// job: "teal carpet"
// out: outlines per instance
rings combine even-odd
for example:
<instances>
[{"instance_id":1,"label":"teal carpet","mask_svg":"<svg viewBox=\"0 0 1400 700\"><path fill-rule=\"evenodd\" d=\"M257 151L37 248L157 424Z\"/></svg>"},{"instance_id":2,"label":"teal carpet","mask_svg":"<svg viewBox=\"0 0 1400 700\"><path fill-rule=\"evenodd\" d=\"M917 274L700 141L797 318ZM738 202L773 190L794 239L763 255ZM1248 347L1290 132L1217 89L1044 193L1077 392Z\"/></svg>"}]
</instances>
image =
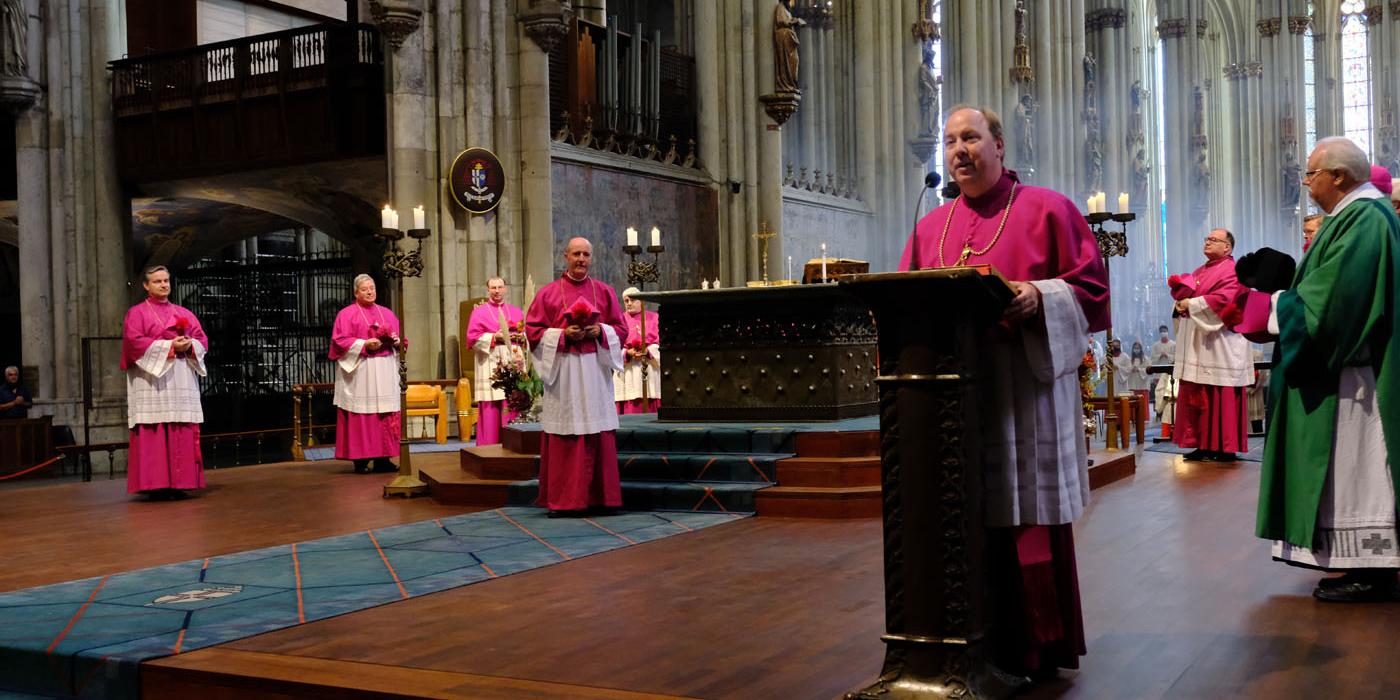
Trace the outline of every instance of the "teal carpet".
<instances>
[{"instance_id":1,"label":"teal carpet","mask_svg":"<svg viewBox=\"0 0 1400 700\"><path fill-rule=\"evenodd\" d=\"M630 513L593 519L548 519L541 508L511 507L397 526L0 594L0 698L30 693L48 697L139 698L137 665L145 661L608 551L737 520L745 516L728 513Z\"/></svg>"}]
</instances>

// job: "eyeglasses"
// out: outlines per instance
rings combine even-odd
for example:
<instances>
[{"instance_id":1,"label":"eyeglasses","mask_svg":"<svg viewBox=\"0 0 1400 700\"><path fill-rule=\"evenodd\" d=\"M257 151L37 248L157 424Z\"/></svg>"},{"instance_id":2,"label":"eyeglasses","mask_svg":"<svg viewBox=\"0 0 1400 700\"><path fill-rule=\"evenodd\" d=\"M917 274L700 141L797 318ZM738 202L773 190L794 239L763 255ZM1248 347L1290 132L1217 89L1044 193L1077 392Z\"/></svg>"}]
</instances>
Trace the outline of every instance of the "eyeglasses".
<instances>
[{"instance_id":1,"label":"eyeglasses","mask_svg":"<svg viewBox=\"0 0 1400 700\"><path fill-rule=\"evenodd\" d=\"M1228 244L1227 240L1222 238L1206 237L1204 240L1205 243L1215 243Z\"/></svg>"},{"instance_id":2,"label":"eyeglasses","mask_svg":"<svg viewBox=\"0 0 1400 700\"><path fill-rule=\"evenodd\" d=\"M1318 173L1323 171L1330 170L1330 168L1320 168L1318 169L1310 170L1303 173L1302 178L1304 182L1308 181L1314 176Z\"/></svg>"}]
</instances>

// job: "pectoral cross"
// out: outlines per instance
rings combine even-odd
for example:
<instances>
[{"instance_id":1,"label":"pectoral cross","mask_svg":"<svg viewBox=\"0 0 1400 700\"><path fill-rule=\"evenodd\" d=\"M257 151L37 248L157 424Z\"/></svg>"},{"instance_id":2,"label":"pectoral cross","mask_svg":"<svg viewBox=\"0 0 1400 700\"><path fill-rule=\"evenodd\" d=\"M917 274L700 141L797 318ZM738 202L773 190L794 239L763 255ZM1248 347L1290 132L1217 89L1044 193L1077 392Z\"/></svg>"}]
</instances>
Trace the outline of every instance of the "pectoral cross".
<instances>
[{"instance_id":1,"label":"pectoral cross","mask_svg":"<svg viewBox=\"0 0 1400 700\"><path fill-rule=\"evenodd\" d=\"M969 257L973 254L973 248L969 245L965 245L955 265L956 266L963 266Z\"/></svg>"}]
</instances>

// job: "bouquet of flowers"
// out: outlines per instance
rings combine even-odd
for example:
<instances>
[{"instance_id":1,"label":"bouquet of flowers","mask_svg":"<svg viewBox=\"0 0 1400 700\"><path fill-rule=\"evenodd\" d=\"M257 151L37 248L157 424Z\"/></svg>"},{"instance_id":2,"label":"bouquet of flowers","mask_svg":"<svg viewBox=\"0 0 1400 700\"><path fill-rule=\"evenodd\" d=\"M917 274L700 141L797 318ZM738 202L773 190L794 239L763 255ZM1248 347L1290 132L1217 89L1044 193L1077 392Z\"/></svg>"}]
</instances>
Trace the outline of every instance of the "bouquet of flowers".
<instances>
[{"instance_id":1,"label":"bouquet of flowers","mask_svg":"<svg viewBox=\"0 0 1400 700\"><path fill-rule=\"evenodd\" d=\"M186 335L190 325L190 321L188 317L181 315L177 315L174 320L173 325L174 330L180 335L182 336Z\"/></svg>"},{"instance_id":2,"label":"bouquet of flowers","mask_svg":"<svg viewBox=\"0 0 1400 700\"><path fill-rule=\"evenodd\" d=\"M543 383L529 359L528 351L522 356L518 356L508 360L498 360L491 374L491 386L504 392L507 406L510 410L522 416L529 416L543 392Z\"/></svg>"},{"instance_id":3,"label":"bouquet of flowers","mask_svg":"<svg viewBox=\"0 0 1400 700\"><path fill-rule=\"evenodd\" d=\"M566 312L566 319L570 325L586 326L591 324L594 320L600 316L600 311L585 299L579 298Z\"/></svg>"},{"instance_id":4,"label":"bouquet of flowers","mask_svg":"<svg viewBox=\"0 0 1400 700\"><path fill-rule=\"evenodd\" d=\"M633 338L627 343L627 348L632 351L636 358L639 358L645 355L645 345L641 338Z\"/></svg>"}]
</instances>

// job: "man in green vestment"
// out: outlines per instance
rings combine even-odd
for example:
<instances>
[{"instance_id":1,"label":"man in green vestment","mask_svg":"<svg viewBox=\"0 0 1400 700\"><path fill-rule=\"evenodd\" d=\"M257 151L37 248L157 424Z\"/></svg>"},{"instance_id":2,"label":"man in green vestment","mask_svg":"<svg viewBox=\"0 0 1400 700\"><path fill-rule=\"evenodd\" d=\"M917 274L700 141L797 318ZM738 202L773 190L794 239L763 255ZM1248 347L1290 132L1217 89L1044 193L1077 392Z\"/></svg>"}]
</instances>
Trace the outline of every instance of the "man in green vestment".
<instances>
[{"instance_id":1,"label":"man in green vestment","mask_svg":"<svg viewBox=\"0 0 1400 700\"><path fill-rule=\"evenodd\" d=\"M1262 467L1256 535L1272 540L1275 560L1345 575L1322 580L1312 594L1321 601L1352 602L1400 599L1395 573L1400 569L1400 537L1397 532L1395 483L1400 483L1400 322L1400 220L1385 197L1369 181L1370 166L1364 153L1347 138L1334 137L1320 140L1308 160L1303 180L1315 202L1327 213L1321 227L1298 267L1291 287L1273 295L1269 331L1278 337L1271 387L1272 413Z\"/></svg>"}]
</instances>

